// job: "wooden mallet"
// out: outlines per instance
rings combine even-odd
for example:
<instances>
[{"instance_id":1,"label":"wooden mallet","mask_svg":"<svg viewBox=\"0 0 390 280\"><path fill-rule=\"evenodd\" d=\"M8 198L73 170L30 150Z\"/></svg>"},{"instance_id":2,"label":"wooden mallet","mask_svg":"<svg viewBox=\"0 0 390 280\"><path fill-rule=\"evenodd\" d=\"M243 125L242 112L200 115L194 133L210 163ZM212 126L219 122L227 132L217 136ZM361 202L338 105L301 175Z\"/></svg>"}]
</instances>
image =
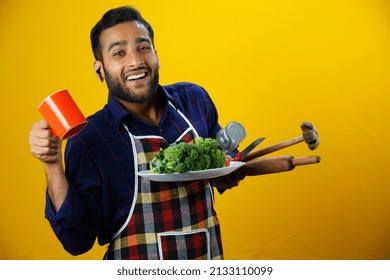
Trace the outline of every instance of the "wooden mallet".
<instances>
[{"instance_id":1,"label":"wooden mallet","mask_svg":"<svg viewBox=\"0 0 390 280\"><path fill-rule=\"evenodd\" d=\"M303 142L307 144L310 150L314 150L318 147L320 142L320 138L317 130L315 126L309 122L303 122L300 127L301 127L302 133L301 135L269 146L262 149L257 150L250 153L241 160L244 161L248 161L271 153L294 145Z\"/></svg>"}]
</instances>

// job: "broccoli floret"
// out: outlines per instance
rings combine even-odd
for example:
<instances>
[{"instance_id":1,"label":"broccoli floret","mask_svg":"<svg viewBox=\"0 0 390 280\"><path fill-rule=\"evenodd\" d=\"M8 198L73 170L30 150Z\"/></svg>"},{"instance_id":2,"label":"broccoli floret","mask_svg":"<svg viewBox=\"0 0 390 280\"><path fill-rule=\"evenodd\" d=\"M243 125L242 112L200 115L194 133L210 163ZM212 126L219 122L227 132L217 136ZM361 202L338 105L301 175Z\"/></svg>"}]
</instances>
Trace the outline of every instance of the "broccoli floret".
<instances>
[{"instance_id":1,"label":"broccoli floret","mask_svg":"<svg viewBox=\"0 0 390 280\"><path fill-rule=\"evenodd\" d=\"M209 169L223 167L225 163L225 158L223 153L220 149L216 140L211 138L205 138L207 139L199 138L201 139L197 139L196 143L200 148L203 154L207 155L206 162L207 160L206 168L203 169Z\"/></svg>"},{"instance_id":2,"label":"broccoli floret","mask_svg":"<svg viewBox=\"0 0 390 280\"><path fill-rule=\"evenodd\" d=\"M215 168L219 168L225 166L225 157L216 140L211 138L196 138L194 144L188 144L184 142L180 142L179 144L162 149L155 156L150 163L151 173L159 174L164 173L176 173L174 172L182 173L190 171L194 171Z\"/></svg>"}]
</instances>

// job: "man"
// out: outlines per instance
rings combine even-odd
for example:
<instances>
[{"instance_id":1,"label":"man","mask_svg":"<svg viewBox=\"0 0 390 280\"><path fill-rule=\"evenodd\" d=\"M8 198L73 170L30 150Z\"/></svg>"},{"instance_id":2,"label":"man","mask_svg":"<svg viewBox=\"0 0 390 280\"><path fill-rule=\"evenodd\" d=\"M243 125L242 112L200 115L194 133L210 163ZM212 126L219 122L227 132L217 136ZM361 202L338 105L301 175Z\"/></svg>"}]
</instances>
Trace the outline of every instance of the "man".
<instances>
[{"instance_id":1,"label":"man","mask_svg":"<svg viewBox=\"0 0 390 280\"><path fill-rule=\"evenodd\" d=\"M44 120L34 123L30 134L31 153L44 163L48 179L46 215L55 233L67 251L74 255L83 253L91 249L97 237L100 245L109 244L105 259L223 259L219 224L213 204L213 184L220 191L236 186L244 176L240 170L210 182L206 180L183 182L158 183L136 176L136 172L148 169L148 163L160 149L181 141L190 142L197 137L215 137L220 128L216 108L205 90L194 84L182 83L166 86L159 85L159 62L155 48L153 29L141 16L135 8L121 7L107 12L91 31L91 42L95 60L94 65L97 76L101 81L105 80L109 90L108 102L104 108L88 118L88 124L79 134L68 140L65 152L65 172L62 164L61 141L50 132L48 123Z\"/></svg>"}]
</instances>

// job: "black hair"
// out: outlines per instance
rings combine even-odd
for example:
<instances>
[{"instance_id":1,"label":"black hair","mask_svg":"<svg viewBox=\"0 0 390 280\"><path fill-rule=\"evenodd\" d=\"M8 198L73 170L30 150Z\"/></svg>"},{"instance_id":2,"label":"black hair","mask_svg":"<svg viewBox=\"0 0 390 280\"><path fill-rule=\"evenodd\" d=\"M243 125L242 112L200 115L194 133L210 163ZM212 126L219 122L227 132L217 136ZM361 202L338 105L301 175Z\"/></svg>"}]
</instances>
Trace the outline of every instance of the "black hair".
<instances>
[{"instance_id":1,"label":"black hair","mask_svg":"<svg viewBox=\"0 0 390 280\"><path fill-rule=\"evenodd\" d=\"M154 34L153 30L151 26L141 15L138 10L133 7L127 6L123 6L107 11L92 29L90 35L91 43L93 54L96 60L103 61L100 43L100 36L103 31L118 24L129 21L136 21L142 24L147 30L152 41L153 46L154 44Z\"/></svg>"}]
</instances>

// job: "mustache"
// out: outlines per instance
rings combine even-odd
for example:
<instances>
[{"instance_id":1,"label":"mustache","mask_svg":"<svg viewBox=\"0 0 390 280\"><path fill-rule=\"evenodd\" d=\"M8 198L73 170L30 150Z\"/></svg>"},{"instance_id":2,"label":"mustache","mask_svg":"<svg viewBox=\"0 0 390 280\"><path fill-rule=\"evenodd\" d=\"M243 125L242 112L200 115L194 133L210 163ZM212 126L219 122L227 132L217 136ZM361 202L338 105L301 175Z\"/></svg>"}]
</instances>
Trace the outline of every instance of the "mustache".
<instances>
[{"instance_id":1,"label":"mustache","mask_svg":"<svg viewBox=\"0 0 390 280\"><path fill-rule=\"evenodd\" d=\"M149 72L149 68L145 66L140 66L138 67L132 68L125 71L123 74L125 76L134 72L141 71L145 71Z\"/></svg>"}]
</instances>

